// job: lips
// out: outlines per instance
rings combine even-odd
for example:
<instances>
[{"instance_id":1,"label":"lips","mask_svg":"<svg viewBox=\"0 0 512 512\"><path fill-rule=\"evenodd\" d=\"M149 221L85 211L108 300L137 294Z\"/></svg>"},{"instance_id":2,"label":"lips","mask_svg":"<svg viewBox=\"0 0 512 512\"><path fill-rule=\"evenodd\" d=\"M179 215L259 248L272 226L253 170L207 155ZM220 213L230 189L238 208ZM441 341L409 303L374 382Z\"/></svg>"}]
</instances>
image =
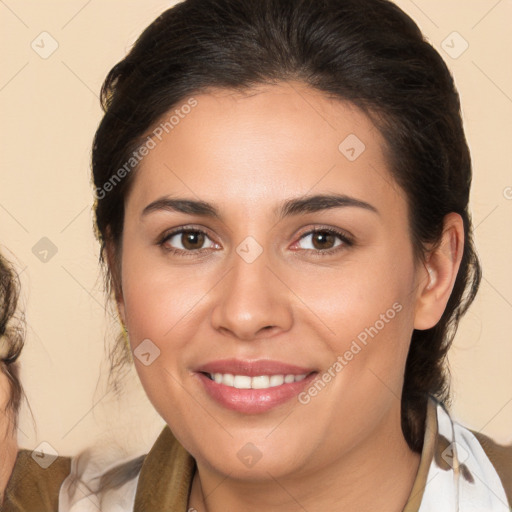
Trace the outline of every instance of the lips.
<instances>
[{"instance_id":1,"label":"lips","mask_svg":"<svg viewBox=\"0 0 512 512\"><path fill-rule=\"evenodd\" d=\"M196 372L207 395L220 405L226 408L247 414L255 414L265 412L290 400L304 389L318 372L313 369L270 360L246 361L233 359L211 362L198 368Z\"/></svg>"},{"instance_id":2,"label":"lips","mask_svg":"<svg viewBox=\"0 0 512 512\"><path fill-rule=\"evenodd\" d=\"M297 375L308 374L316 370L271 360L265 360L247 361L235 359L227 359L208 363L199 367L196 371L211 374L219 373L223 374L244 375L252 377L262 375Z\"/></svg>"}]
</instances>

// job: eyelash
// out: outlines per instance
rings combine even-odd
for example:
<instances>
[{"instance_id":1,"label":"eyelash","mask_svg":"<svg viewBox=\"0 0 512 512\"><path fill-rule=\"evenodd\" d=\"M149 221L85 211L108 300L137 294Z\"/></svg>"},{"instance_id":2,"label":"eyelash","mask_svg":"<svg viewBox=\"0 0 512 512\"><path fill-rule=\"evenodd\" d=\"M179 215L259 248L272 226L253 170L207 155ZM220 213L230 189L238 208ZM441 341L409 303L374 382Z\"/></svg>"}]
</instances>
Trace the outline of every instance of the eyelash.
<instances>
[{"instance_id":1,"label":"eyelash","mask_svg":"<svg viewBox=\"0 0 512 512\"><path fill-rule=\"evenodd\" d=\"M304 233L299 238L299 242L304 237L318 233L325 233L337 236L341 240L342 244L327 250L307 249L301 249L307 251L315 256L324 256L331 255L347 247L353 246L354 242L350 236L346 233L333 228L317 227ZM206 232L200 229L189 227L182 227L163 235L157 243L160 246L167 252L181 256L189 257L190 256L197 256L210 248L191 250L185 250L168 247L165 244L173 237L178 234L189 233L198 233L203 234L207 237L210 238Z\"/></svg>"}]
</instances>

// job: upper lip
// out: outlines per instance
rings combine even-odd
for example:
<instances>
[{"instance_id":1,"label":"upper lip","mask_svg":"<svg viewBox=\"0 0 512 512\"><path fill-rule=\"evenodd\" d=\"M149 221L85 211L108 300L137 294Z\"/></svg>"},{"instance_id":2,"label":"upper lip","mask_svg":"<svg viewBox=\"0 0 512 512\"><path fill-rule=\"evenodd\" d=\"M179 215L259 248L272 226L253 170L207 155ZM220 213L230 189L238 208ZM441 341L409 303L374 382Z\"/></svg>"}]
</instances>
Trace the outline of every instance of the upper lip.
<instances>
[{"instance_id":1,"label":"upper lip","mask_svg":"<svg viewBox=\"0 0 512 512\"><path fill-rule=\"evenodd\" d=\"M195 371L201 373L207 373L212 374L217 373L239 375L245 375L251 377L265 375L306 375L316 370L299 366L277 361L263 359L259 360L226 359L222 360L212 361L198 367Z\"/></svg>"}]
</instances>

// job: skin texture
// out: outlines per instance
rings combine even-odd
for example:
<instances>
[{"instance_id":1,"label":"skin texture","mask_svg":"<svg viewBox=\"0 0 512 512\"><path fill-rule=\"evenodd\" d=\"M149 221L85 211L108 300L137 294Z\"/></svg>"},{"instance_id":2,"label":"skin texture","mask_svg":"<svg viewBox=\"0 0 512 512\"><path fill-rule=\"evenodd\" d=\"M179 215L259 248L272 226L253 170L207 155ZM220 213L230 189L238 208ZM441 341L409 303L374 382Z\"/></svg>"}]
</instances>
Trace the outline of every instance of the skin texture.
<instances>
[{"instance_id":1,"label":"skin texture","mask_svg":"<svg viewBox=\"0 0 512 512\"><path fill-rule=\"evenodd\" d=\"M12 414L6 410L11 391L9 382L6 376L0 370L0 503L2 503L5 489L13 469L16 458L17 450L17 444L16 433L12 426Z\"/></svg>"},{"instance_id":2,"label":"skin texture","mask_svg":"<svg viewBox=\"0 0 512 512\"><path fill-rule=\"evenodd\" d=\"M440 319L451 292L462 254L463 232L461 217L453 213L446 217L442 244L427 256L427 264L414 260L404 193L392 178L384 154L384 140L368 118L351 104L334 100L298 82L288 82L254 88L249 95L223 90L195 96L198 104L141 162L126 202L123 238L118 255L121 267L114 267L114 247L108 247L109 259L118 280L117 299L121 317L128 330L132 350L149 338L161 353L148 367L135 358L136 367L149 399L183 445L195 457L198 466L189 504L200 511L245 510L334 510L402 510L416 475L420 456L409 449L400 428L400 400L406 356L413 328L428 329ZM374 325L396 303L402 308L306 406L293 399L265 413L249 415L225 409L206 395L194 369L203 364L217 359L277 360L325 373L364 329ZM343 207L278 219L273 211L285 200L311 194L345 194L371 204L378 213L357 207ZM170 196L214 203L221 214L221 220L164 210L142 215L144 208L155 200ZM170 253L165 247L185 250L186 239L178 234L161 247L158 243L166 232L185 226L206 231L201 253L190 251L188 256ZM314 245L313 228L335 228L349 233L355 242L349 246L338 239ZM365 143L365 151L352 162L337 147L351 133ZM250 235L264 252L249 264L235 250ZM243 464L237 454L248 442L256 446L262 458L250 468ZM314 249L325 251L334 247L338 252L314 256Z\"/></svg>"}]
</instances>

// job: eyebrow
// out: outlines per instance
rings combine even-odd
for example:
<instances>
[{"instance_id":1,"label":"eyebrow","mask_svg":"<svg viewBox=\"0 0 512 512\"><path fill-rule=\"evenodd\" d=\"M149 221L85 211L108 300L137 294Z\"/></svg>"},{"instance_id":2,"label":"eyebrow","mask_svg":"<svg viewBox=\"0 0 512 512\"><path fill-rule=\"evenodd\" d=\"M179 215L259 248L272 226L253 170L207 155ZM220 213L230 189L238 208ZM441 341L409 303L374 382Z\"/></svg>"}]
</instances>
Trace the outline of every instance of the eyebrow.
<instances>
[{"instance_id":1,"label":"eyebrow","mask_svg":"<svg viewBox=\"0 0 512 512\"><path fill-rule=\"evenodd\" d=\"M346 195L332 194L320 194L304 197L289 199L284 202L272 211L281 220L287 217L294 216L302 214L313 213L336 208L349 207L357 207L374 213L379 214L378 210L372 205L366 202ZM143 209L142 217L156 211L169 211L201 216L212 218L221 219L221 215L218 209L213 204L203 201L180 198L164 197L151 203Z\"/></svg>"}]
</instances>

